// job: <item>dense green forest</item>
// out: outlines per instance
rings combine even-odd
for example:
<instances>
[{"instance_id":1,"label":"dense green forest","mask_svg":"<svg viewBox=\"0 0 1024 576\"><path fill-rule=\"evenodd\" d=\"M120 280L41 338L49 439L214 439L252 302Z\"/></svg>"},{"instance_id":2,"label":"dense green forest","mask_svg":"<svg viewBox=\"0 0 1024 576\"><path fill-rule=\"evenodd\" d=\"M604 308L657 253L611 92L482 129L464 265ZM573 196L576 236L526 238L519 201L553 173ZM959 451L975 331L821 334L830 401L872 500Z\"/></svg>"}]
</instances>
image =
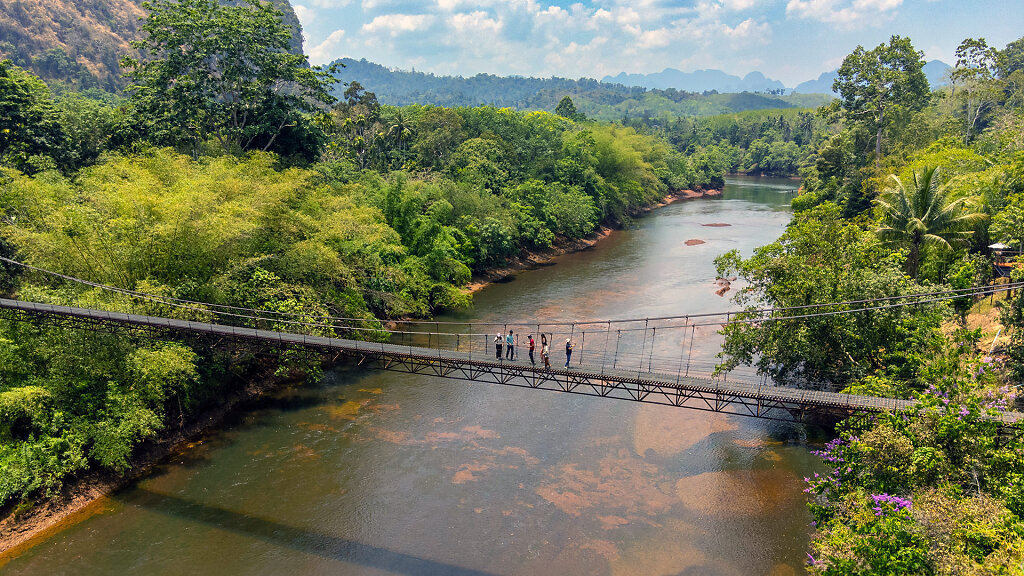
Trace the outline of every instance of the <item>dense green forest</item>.
<instances>
[{"instance_id":1,"label":"dense green forest","mask_svg":"<svg viewBox=\"0 0 1024 576\"><path fill-rule=\"evenodd\" d=\"M841 302L978 286L993 280L991 243L1024 246L1024 38L997 50L978 38L962 41L948 87L932 92L922 72L923 57L905 37L848 55L834 84L839 98L816 109L714 110L723 114L693 119L655 102L688 103L689 95L647 91L595 108L582 94L563 87L544 94L545 112L483 106L387 105L357 80L335 89L331 71L307 66L278 10L264 4L223 5L211 0L156 0L124 65L126 94L52 90L40 78L9 60L0 63L0 256L114 287L165 297L294 314L310 320L329 315L359 319L372 330L343 335L378 339L383 321L471 305L462 288L474 273L505 264L515 256L623 222L675 189L717 185L726 171L802 176L802 192L793 202L795 217L782 237L746 258L734 251L718 258L719 274L742 279L736 301L745 307L826 305L824 311L842 311ZM1016 404L1024 368L1024 290L981 302L966 297L843 315L822 315L728 325L720 370L750 363L779 383L918 400L916 410L840 425L837 437L819 452L829 470L806 480L814 531L807 567L814 574L1013 574L1024 566L1024 441L999 436L998 416ZM128 470L136 446L221 400L244 376L268 369L284 376L316 375L317 358L293 354L273 366L242 347L208 347L24 324L0 319L0 508L20 514L87 469ZM169 315L209 316L104 290L77 287L2 263L0 293L30 300ZM1001 345L980 341L988 324L1010 333ZM211 75L210 62L231 62Z\"/></svg>"},{"instance_id":2,"label":"dense green forest","mask_svg":"<svg viewBox=\"0 0 1024 576\"><path fill-rule=\"evenodd\" d=\"M812 109L792 108L787 109L763 110L699 117L655 118L648 116L636 118L624 118L621 123L644 133L660 136L672 143L677 150L690 156L702 156L718 170L728 173L781 176L796 176L812 163L812 158L820 145L838 129L837 124L824 118Z\"/></svg>"},{"instance_id":3,"label":"dense green forest","mask_svg":"<svg viewBox=\"0 0 1024 576\"><path fill-rule=\"evenodd\" d=\"M621 223L674 190L720 181L722 173L679 152L664 139L618 125L585 121L566 104L562 115L488 107L384 106L354 81L335 102L328 71L309 67L304 57L290 52L291 35L271 5L227 6L207 0L153 0L153 15L141 25L148 38L132 45L147 58L123 60L129 85L126 96L62 91L56 98L40 78L6 60L0 69L0 255L102 284L154 295L318 317L366 318L366 327L380 327L379 320L426 315L471 304L463 288L474 273L505 264L510 258ZM203 346L29 325L0 320L0 507L27 509L35 497L56 494L67 479L94 466L119 472L131 468L133 448L218 401L247 374L268 368L243 348L209 349ZM103 290L85 290L0 263L0 291L22 299L172 315L187 313L160 303L143 304ZM288 356L279 374L317 373L310 357ZM207 68L227 55L236 63L215 76ZM195 47L187 56L165 57L184 44ZM374 338L373 331L345 335Z\"/></svg>"},{"instance_id":4,"label":"dense green forest","mask_svg":"<svg viewBox=\"0 0 1024 576\"><path fill-rule=\"evenodd\" d=\"M468 106L484 104L521 110L553 110L563 97L570 96L580 112L592 119L610 122L632 117L667 119L684 116L703 116L757 110L815 107L831 100L832 95L814 94L798 94L783 96L746 92L739 93L691 92L674 89L648 89L586 79L503 77L487 74L479 74L469 78L445 76L413 71L396 71L368 61L345 58L336 62L344 67L339 73L340 77L371 87L381 101L391 105L429 104L445 106Z\"/></svg>"},{"instance_id":5,"label":"dense green forest","mask_svg":"<svg viewBox=\"0 0 1024 576\"><path fill-rule=\"evenodd\" d=\"M749 363L778 382L920 401L913 413L887 414L865 424L840 426L839 436L819 452L829 471L805 480L815 523L808 565L813 574L1016 574L1024 563L1024 445L1018 436L1000 438L997 415L1014 406L1024 368L1021 340L1024 297L1019 289L1011 297L996 302L957 298L845 315L817 315L785 321L738 324L727 327L722 369ZM835 85L841 98L819 110L814 122L835 127L813 133L811 150L801 161L803 193L794 200L795 217L783 236L746 259L734 252L718 259L720 274L740 276L746 284L735 299L746 306L804 306L984 285L993 279L991 244L999 241L1017 247L1024 241L1024 82L1024 38L999 50L976 38L962 41L949 87L932 93L923 78L921 55L906 38L895 37L872 50L859 47L843 61ZM1012 335L990 355L991 341L980 342L984 327L1000 325ZM844 306L831 305L821 311L843 310Z\"/></svg>"}]
</instances>

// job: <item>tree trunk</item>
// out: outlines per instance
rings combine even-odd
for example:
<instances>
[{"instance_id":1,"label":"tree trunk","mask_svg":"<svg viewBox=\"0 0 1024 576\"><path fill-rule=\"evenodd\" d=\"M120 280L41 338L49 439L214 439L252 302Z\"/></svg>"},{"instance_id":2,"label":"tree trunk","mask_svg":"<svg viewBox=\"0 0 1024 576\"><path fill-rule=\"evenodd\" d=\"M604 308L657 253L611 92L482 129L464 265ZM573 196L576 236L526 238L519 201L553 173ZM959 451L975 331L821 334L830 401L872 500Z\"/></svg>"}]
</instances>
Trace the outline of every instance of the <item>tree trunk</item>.
<instances>
[{"instance_id":1,"label":"tree trunk","mask_svg":"<svg viewBox=\"0 0 1024 576\"><path fill-rule=\"evenodd\" d=\"M881 158L881 146L884 121L884 109L879 105L878 114L878 126L876 134L875 156L876 158L876 169L880 170Z\"/></svg>"},{"instance_id":2,"label":"tree trunk","mask_svg":"<svg viewBox=\"0 0 1024 576\"><path fill-rule=\"evenodd\" d=\"M881 125L879 125L876 136L875 152L876 162L876 168L880 170L881 154L881 150L882 134L883 130Z\"/></svg>"},{"instance_id":3,"label":"tree trunk","mask_svg":"<svg viewBox=\"0 0 1024 576\"><path fill-rule=\"evenodd\" d=\"M920 246L916 243L912 243L910 253L908 257L907 264L908 275L916 281L918 273L920 256Z\"/></svg>"}]
</instances>

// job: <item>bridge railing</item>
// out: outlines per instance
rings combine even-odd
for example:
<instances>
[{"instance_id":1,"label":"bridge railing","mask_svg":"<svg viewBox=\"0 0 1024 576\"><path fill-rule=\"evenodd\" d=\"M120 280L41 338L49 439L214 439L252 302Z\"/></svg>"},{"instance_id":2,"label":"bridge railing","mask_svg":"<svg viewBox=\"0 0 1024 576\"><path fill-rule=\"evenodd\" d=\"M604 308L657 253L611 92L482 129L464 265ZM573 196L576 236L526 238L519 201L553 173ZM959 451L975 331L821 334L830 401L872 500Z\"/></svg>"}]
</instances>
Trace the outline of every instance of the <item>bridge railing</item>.
<instances>
[{"instance_id":1,"label":"bridge railing","mask_svg":"<svg viewBox=\"0 0 1024 576\"><path fill-rule=\"evenodd\" d=\"M271 310L195 301L107 286L33 267L0 256L0 262L21 266L44 281L61 286L74 285L90 290L80 299L95 307L108 307L112 314L129 313L313 336L326 336L431 349L501 362L529 362L526 335L532 334L535 340L534 363L541 364L542 337L547 338L552 367L586 368L591 372L610 371L670 375L773 385L777 384L748 365L726 371L719 368L723 328L770 322L801 322L807 319L839 314L871 313L900 306L936 303L958 298L983 296L998 290L1010 290L1024 285L1018 283L851 301L776 308L749 309L666 317L607 320L457 321L404 320L381 321L371 318L348 318L329 315L327 311L302 309ZM512 330L513 353L510 359L504 340ZM804 386L821 388L827 377L815 382L802 382ZM573 345L571 358L566 358L566 339ZM496 351L495 336L501 340L501 352Z\"/></svg>"}]
</instances>

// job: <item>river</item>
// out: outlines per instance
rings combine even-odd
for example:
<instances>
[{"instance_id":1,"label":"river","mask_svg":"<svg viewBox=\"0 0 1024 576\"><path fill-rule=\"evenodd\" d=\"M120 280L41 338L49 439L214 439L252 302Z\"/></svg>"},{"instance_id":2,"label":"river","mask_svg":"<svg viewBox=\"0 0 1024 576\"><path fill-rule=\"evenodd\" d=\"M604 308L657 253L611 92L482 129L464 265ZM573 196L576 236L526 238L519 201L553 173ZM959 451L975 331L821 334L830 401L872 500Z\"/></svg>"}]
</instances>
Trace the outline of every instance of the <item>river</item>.
<instances>
[{"instance_id":1,"label":"river","mask_svg":"<svg viewBox=\"0 0 1024 576\"><path fill-rule=\"evenodd\" d=\"M319 383L293 387L259 401L218 432L193 445L128 488L95 503L56 532L3 565L4 575L361 574L637 574L783 575L803 573L811 519L805 507L802 477L821 468L807 446L807 431L799 426L683 409L345 367L329 371ZM520 273L514 280L489 286L476 295L474 310L459 318L622 318L720 310L730 303L715 293L713 257L735 248L746 254L779 236L790 218L791 180L730 179L722 196L681 202L656 210L586 251L557 258L556 264ZM715 350L708 344L697 352L710 358Z\"/></svg>"}]
</instances>

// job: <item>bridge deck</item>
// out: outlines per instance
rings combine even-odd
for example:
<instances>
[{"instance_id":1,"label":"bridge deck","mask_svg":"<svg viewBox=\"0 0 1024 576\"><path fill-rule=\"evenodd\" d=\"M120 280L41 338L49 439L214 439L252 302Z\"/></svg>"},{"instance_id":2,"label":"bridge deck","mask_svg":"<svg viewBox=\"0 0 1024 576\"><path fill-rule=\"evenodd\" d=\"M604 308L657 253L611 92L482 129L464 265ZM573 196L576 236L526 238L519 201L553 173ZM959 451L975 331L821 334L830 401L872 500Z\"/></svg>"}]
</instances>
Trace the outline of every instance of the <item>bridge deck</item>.
<instances>
[{"instance_id":1,"label":"bridge deck","mask_svg":"<svg viewBox=\"0 0 1024 576\"><path fill-rule=\"evenodd\" d=\"M521 361L507 361L468 352L386 343L378 343L158 317L4 299L0 299L0 308L34 316L74 318L104 324L124 325L257 341L266 343L341 352L357 358L378 368L469 380L545 389L726 412L726 406L741 407L731 412L752 416L790 420L803 420L805 414L819 412L839 417L877 413L911 408L916 401L782 387L769 384L667 374L645 371L614 369L585 364L568 369L546 369ZM1008 424L1016 422L1021 414L1008 413L999 419Z\"/></svg>"}]
</instances>

